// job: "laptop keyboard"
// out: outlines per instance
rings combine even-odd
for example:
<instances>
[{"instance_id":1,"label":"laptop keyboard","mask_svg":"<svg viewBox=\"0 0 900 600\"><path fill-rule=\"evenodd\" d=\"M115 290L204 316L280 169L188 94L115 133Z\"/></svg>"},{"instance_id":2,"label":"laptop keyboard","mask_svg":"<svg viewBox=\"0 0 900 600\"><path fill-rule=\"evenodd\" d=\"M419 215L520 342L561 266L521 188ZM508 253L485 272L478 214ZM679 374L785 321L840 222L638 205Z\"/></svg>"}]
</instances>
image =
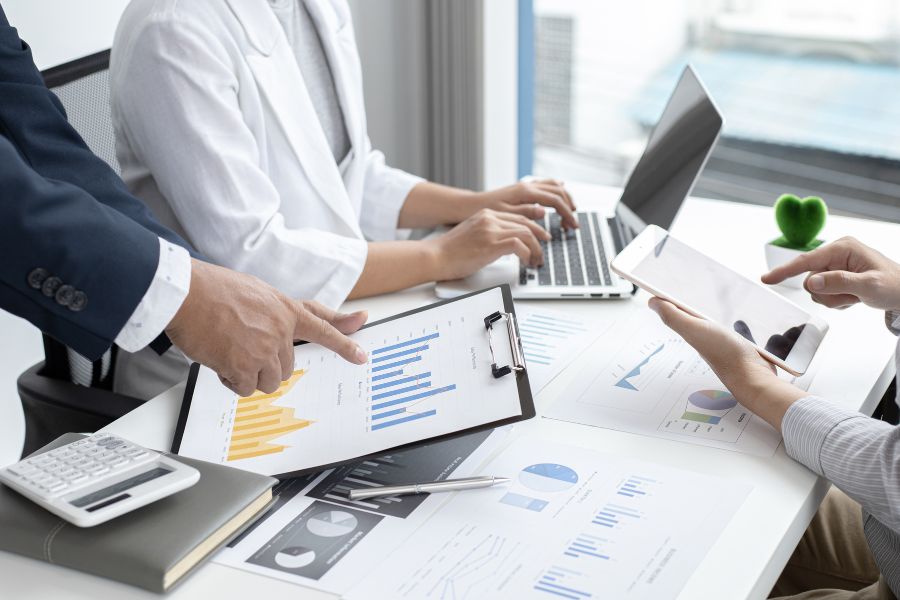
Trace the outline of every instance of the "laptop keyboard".
<instances>
[{"instance_id":1,"label":"laptop keyboard","mask_svg":"<svg viewBox=\"0 0 900 600\"><path fill-rule=\"evenodd\" d=\"M520 271L520 283L525 284L530 279L536 279L540 286L561 285L581 286L586 285L612 285L608 262L602 237L598 213L590 212L576 213L580 227L576 230L563 230L560 216L554 212L548 212L543 219L536 220L537 224L545 228L551 235L551 241L541 241L544 257L544 264L538 269L528 269L523 266Z\"/></svg>"}]
</instances>

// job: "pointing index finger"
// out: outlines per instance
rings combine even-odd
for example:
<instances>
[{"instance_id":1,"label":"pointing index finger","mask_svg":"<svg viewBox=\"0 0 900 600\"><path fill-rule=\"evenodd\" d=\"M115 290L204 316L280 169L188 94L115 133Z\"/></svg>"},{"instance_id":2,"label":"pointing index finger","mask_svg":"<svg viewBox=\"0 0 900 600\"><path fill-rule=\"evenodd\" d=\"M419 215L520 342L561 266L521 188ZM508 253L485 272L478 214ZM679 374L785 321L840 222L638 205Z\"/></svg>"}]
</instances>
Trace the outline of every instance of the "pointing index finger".
<instances>
[{"instance_id":1,"label":"pointing index finger","mask_svg":"<svg viewBox=\"0 0 900 600\"><path fill-rule=\"evenodd\" d=\"M789 278L806 272L815 271L830 270L835 264L838 250L832 245L827 245L803 254L788 262L773 269L761 277L762 282L768 284L777 284Z\"/></svg>"}]
</instances>

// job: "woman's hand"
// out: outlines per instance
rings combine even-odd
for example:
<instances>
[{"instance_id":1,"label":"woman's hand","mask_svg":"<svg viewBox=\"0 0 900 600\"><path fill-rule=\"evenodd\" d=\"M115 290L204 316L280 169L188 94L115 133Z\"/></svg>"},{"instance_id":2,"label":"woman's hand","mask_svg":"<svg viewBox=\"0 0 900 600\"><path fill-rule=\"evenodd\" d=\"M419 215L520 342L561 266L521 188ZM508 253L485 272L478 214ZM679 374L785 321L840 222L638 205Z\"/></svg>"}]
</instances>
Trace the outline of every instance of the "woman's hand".
<instances>
[{"instance_id":1,"label":"woman's hand","mask_svg":"<svg viewBox=\"0 0 900 600\"><path fill-rule=\"evenodd\" d=\"M560 181L545 179L521 182L491 191L475 192L428 182L419 183L410 191L401 209L398 219L398 228L425 228L443 225L459 224L486 208L496 212L521 216L531 220L542 218L545 214L545 207L552 208L561 215L563 228L578 228L574 202Z\"/></svg>"},{"instance_id":2,"label":"woman's hand","mask_svg":"<svg viewBox=\"0 0 900 600\"><path fill-rule=\"evenodd\" d=\"M518 183L494 190L472 194L469 199L463 201L468 203L473 214L479 209L487 208L499 212L521 215L531 220L543 218L545 214L545 207L553 208L561 216L563 227L578 228L578 221L574 214L576 208L574 202L561 181L550 179L543 179Z\"/></svg>"},{"instance_id":3,"label":"woman's hand","mask_svg":"<svg viewBox=\"0 0 900 600\"><path fill-rule=\"evenodd\" d=\"M792 403L806 396L806 392L778 378L772 364L765 360L751 343L733 331L729 331L712 322L692 316L669 302L658 298L651 298L649 307L656 312L667 326L677 333L700 354L717 376L740 403L779 429L785 412Z\"/></svg>"},{"instance_id":4,"label":"woman's hand","mask_svg":"<svg viewBox=\"0 0 900 600\"><path fill-rule=\"evenodd\" d=\"M776 284L790 277L810 271L804 285L814 301L828 307L841 309L860 302L877 309L886 310L900 310L900 266L880 253L851 237L846 237L804 254L762 276L762 281L767 284Z\"/></svg>"},{"instance_id":5,"label":"woman's hand","mask_svg":"<svg viewBox=\"0 0 900 600\"><path fill-rule=\"evenodd\" d=\"M434 279L441 281L463 278L475 272L504 255L515 254L525 265L538 266L543 263L543 254L539 240L549 240L550 236L546 231L524 216L483 209L438 238L424 242L432 245L435 265Z\"/></svg>"}]
</instances>

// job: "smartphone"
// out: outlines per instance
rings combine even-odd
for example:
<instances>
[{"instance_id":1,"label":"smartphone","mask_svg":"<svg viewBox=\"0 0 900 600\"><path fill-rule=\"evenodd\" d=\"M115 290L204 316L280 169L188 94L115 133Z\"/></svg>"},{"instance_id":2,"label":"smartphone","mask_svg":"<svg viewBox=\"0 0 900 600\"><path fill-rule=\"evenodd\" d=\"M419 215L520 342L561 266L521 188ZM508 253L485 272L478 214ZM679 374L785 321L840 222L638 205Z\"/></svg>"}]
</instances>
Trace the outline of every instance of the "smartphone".
<instances>
[{"instance_id":1,"label":"smartphone","mask_svg":"<svg viewBox=\"0 0 900 600\"><path fill-rule=\"evenodd\" d=\"M692 315L712 321L735 331L753 343L764 358L794 375L804 374L828 329L827 323L763 285L743 276L672 236L660 227L649 225L611 262L612 270L641 288L674 304Z\"/></svg>"}]
</instances>

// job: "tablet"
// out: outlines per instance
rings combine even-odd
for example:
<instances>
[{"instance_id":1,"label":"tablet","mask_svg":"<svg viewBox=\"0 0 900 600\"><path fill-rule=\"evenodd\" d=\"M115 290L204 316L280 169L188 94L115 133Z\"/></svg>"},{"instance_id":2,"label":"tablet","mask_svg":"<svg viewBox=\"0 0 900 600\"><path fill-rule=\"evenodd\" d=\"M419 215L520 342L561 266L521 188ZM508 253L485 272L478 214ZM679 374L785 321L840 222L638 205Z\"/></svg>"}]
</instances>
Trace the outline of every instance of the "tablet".
<instances>
[{"instance_id":1,"label":"tablet","mask_svg":"<svg viewBox=\"0 0 900 600\"><path fill-rule=\"evenodd\" d=\"M369 324L351 336L370 356L365 365L353 365L324 347L303 342L295 347L294 373L273 393L240 397L223 386L214 371L197 364L192 365L182 404L172 451L185 456L279 477L293 476L527 419L536 415L522 355L509 286L503 285L428 306Z\"/></svg>"},{"instance_id":2,"label":"tablet","mask_svg":"<svg viewBox=\"0 0 900 600\"><path fill-rule=\"evenodd\" d=\"M735 331L750 341L767 360L798 376L805 372L828 329L827 323L768 288L741 275L672 236L663 229L650 224L612 262L612 270L653 294L670 301L691 314L710 320Z\"/></svg>"}]
</instances>

